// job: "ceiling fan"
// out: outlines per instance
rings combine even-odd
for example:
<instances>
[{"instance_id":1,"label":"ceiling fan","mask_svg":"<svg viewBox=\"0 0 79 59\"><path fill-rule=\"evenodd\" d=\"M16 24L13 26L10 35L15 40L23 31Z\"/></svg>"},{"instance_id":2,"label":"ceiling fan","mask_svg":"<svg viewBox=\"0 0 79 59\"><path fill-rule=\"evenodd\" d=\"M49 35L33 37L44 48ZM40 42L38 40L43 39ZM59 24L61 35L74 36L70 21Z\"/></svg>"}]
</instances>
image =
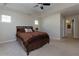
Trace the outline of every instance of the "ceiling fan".
<instances>
[{"instance_id":1,"label":"ceiling fan","mask_svg":"<svg viewBox=\"0 0 79 59\"><path fill-rule=\"evenodd\" d=\"M50 6L52 4L48 3L36 3L38 4L33 7L40 7L41 10L45 9L44 8L44 6Z\"/></svg>"}]
</instances>

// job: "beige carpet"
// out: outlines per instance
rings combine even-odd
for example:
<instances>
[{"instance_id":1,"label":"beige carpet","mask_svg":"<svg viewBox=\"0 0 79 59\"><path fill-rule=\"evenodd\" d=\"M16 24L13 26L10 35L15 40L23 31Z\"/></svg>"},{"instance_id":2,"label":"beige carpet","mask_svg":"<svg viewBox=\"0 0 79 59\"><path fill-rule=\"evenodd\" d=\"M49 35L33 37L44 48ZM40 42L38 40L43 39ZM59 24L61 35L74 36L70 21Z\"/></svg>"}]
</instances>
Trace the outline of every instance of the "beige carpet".
<instances>
[{"instance_id":1,"label":"beige carpet","mask_svg":"<svg viewBox=\"0 0 79 59\"><path fill-rule=\"evenodd\" d=\"M47 44L41 48L31 52L30 55L31 56L79 56L79 40L77 39L78 40L72 39L73 40L68 40L64 39L66 40L51 40L50 44ZM6 44L0 44L0 56L27 56L26 53L17 41L13 41L15 42L4 43Z\"/></svg>"}]
</instances>

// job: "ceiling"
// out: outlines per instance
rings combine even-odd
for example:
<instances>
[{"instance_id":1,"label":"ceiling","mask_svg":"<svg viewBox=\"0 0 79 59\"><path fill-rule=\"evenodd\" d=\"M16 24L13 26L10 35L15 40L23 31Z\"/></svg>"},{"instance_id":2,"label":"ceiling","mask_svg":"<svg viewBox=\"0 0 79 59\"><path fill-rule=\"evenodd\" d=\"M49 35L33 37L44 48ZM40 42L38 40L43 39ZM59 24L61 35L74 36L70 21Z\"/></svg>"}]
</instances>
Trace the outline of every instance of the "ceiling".
<instances>
[{"instance_id":1,"label":"ceiling","mask_svg":"<svg viewBox=\"0 0 79 59\"><path fill-rule=\"evenodd\" d=\"M62 15L66 16L70 16L77 15L79 14L79 4L78 4L76 5L75 5L69 8L67 8L61 11Z\"/></svg>"},{"instance_id":2,"label":"ceiling","mask_svg":"<svg viewBox=\"0 0 79 59\"><path fill-rule=\"evenodd\" d=\"M44 6L44 10L41 10L40 7L33 7L38 4L34 3L0 3L0 9L8 9L16 11L25 13L29 14L40 13L43 11L45 11L52 7L52 3L48 8L48 6Z\"/></svg>"},{"instance_id":3,"label":"ceiling","mask_svg":"<svg viewBox=\"0 0 79 59\"><path fill-rule=\"evenodd\" d=\"M51 5L49 6L44 6L44 10L42 10L38 7L33 7L38 4L34 3L0 3L0 9L5 9L14 11L21 12L27 14L31 14L29 15L33 14L31 15L38 14L42 14L40 13L46 14L58 12L60 12L64 15L71 15L73 13L77 13L78 12L79 13L78 9L79 11L79 4L73 3L51 3Z\"/></svg>"}]
</instances>

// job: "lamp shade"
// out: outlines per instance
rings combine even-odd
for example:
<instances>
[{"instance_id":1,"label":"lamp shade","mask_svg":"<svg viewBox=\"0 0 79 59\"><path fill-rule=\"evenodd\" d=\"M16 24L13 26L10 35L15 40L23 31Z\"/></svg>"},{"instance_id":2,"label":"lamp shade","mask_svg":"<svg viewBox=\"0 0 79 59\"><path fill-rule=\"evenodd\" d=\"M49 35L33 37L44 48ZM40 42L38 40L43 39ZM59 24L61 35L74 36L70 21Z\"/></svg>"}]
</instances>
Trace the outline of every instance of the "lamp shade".
<instances>
[{"instance_id":1,"label":"lamp shade","mask_svg":"<svg viewBox=\"0 0 79 59\"><path fill-rule=\"evenodd\" d=\"M38 20L35 20L35 25L39 25Z\"/></svg>"}]
</instances>

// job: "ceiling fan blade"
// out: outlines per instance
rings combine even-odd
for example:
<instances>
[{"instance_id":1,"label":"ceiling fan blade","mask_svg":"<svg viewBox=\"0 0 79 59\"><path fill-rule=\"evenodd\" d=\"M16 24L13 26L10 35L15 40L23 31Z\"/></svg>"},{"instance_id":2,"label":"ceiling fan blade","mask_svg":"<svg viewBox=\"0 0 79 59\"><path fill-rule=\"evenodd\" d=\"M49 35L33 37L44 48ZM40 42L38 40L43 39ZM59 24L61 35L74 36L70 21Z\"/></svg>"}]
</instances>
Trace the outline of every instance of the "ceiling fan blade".
<instances>
[{"instance_id":1,"label":"ceiling fan blade","mask_svg":"<svg viewBox=\"0 0 79 59\"><path fill-rule=\"evenodd\" d=\"M40 5L36 5L33 7L38 7Z\"/></svg>"},{"instance_id":2,"label":"ceiling fan blade","mask_svg":"<svg viewBox=\"0 0 79 59\"><path fill-rule=\"evenodd\" d=\"M50 3L43 3L43 5L48 6L50 6Z\"/></svg>"},{"instance_id":3,"label":"ceiling fan blade","mask_svg":"<svg viewBox=\"0 0 79 59\"><path fill-rule=\"evenodd\" d=\"M42 3L36 3L39 4L44 4Z\"/></svg>"}]
</instances>

